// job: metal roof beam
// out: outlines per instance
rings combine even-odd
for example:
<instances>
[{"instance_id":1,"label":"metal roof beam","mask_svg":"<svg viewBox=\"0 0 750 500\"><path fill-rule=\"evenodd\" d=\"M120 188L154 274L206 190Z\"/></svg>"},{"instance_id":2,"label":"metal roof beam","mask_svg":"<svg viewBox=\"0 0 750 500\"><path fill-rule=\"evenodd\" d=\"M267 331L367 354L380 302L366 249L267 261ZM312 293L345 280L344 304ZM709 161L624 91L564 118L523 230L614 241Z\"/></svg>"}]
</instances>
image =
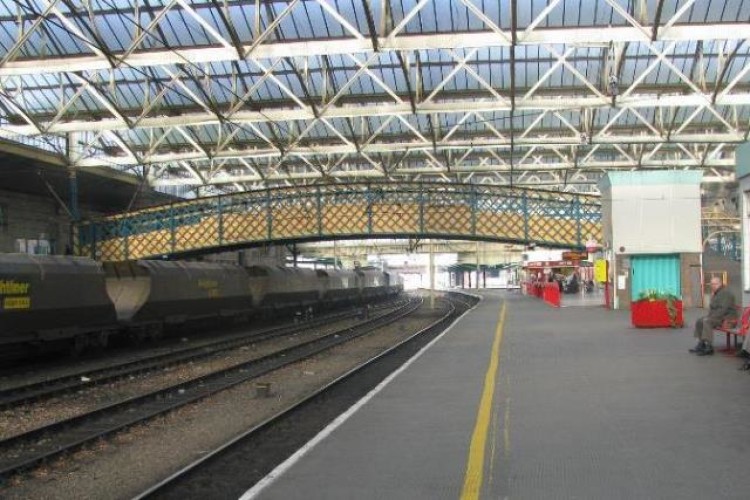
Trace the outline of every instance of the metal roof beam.
<instances>
[{"instance_id":1,"label":"metal roof beam","mask_svg":"<svg viewBox=\"0 0 750 500\"><path fill-rule=\"evenodd\" d=\"M287 57L305 57L340 54L369 53L373 51L373 40L364 37L336 39L276 42L257 44L245 44L241 47L245 54L256 59L271 59ZM480 48L510 46L510 40L493 31L464 33L406 34L377 38L380 51L404 51L454 48ZM644 42L644 32L632 26L586 28L537 28L518 41L518 45L559 44L583 46L599 46L622 42ZM161 50L132 50L112 53L111 57L120 61L120 66L138 67L183 64L187 61L195 64L202 63L238 60L237 47L221 45L217 46L189 47L185 46ZM61 57L31 58L20 60L7 60L0 64L0 76L59 73L66 71L83 71L111 69L110 59L99 54ZM744 40L750 30L750 23L740 23L687 24L674 26L659 31L658 41L675 42L710 40Z\"/></svg>"},{"instance_id":2,"label":"metal roof beam","mask_svg":"<svg viewBox=\"0 0 750 500\"><path fill-rule=\"evenodd\" d=\"M454 99L443 102L422 102L417 104L416 114L423 114L510 111L511 102L494 99ZM632 94L618 99L619 106L630 108L665 108L706 106L713 97L713 93L686 95L658 95L650 94L636 95ZM597 96L583 97L553 97L543 96L516 102L515 110L547 110L552 111L609 108L611 101ZM410 102L395 103L381 103L369 105L352 105L332 106L328 104L319 114L329 119L402 115L408 115L414 112ZM286 109L269 109L261 111L238 110L227 119L236 124L312 120L316 119L316 112L309 106ZM214 112L192 112L174 116L155 116L143 117L138 124L139 128L214 125L221 123ZM79 120L60 121L43 130L48 133L65 133L83 131L120 130L130 128L127 122L119 118L95 121ZM716 99L715 106L750 106L750 93L732 93L720 92ZM16 135L35 135L40 131L32 125L4 125L1 130ZM447 100L451 94L445 94Z\"/></svg>"},{"instance_id":3,"label":"metal roof beam","mask_svg":"<svg viewBox=\"0 0 750 500\"><path fill-rule=\"evenodd\" d=\"M476 150L513 149L525 147L544 148L551 148L559 146L581 146L578 137L562 136L525 137L521 135L513 140L496 138L488 139L475 138L454 140L442 140L435 143L429 140L401 142L368 142L361 145L361 152L370 153L414 152L433 153L437 151L476 149ZM630 135L626 134L597 136L593 137L588 144L595 145L608 145L616 147L632 144L714 144L737 143L744 141L743 133L694 133L692 134L674 134L669 138L650 135ZM355 155L360 152L356 144L349 142L344 144L306 146L298 145L290 147L282 152L275 148L260 149L256 148L225 150L213 153L210 157L215 159L282 158L289 156L301 157L305 156L316 157L334 155ZM118 165L122 166L192 160L204 160L208 158L208 154L200 150L200 146L191 141L194 151L147 154L140 158L117 156L96 156L82 159L75 164L82 167Z\"/></svg>"},{"instance_id":4,"label":"metal roof beam","mask_svg":"<svg viewBox=\"0 0 750 500\"><path fill-rule=\"evenodd\" d=\"M517 179L531 171L535 176L556 175L561 171L572 169L581 174L587 173L595 175L590 178L568 178L567 183L594 184L600 175L609 170L628 170L638 167L637 161L623 160L592 161L584 166L576 165L572 162L547 163L519 170L518 177L513 181L513 185L537 184L527 175L527 183ZM701 170L700 160L686 159L677 160L658 160L644 161L639 167L652 169L692 169ZM151 182L154 187L165 186L188 186L201 184L195 173L187 170L184 177L155 179ZM369 170L360 169L338 170L328 176L340 178L375 177L384 178L387 174L371 165ZM392 175L422 174L436 174L449 172L445 165L432 163L422 168L401 167L391 172ZM213 177L205 182L210 185L231 184L237 182L253 182L258 180L258 176L232 175L224 172L224 175ZM285 174L279 173L267 178L267 181L313 179L322 177L321 172L312 171ZM495 165L483 172L469 167L452 167L455 171L466 173L510 173L509 166ZM733 175L729 173L717 176L713 175L705 176L709 182L727 182L733 180ZM716 167L726 167L730 161L717 161L707 160L705 168ZM554 184L564 185L562 180L558 177Z\"/></svg>"}]
</instances>

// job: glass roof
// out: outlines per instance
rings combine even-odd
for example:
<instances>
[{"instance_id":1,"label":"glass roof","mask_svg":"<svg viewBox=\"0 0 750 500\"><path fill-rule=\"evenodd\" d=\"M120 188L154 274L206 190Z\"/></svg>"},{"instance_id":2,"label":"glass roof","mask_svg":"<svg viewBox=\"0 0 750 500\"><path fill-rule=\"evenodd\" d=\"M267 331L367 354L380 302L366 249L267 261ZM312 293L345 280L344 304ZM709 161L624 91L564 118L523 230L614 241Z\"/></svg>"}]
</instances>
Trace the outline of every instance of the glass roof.
<instances>
[{"instance_id":1,"label":"glass roof","mask_svg":"<svg viewBox=\"0 0 750 500\"><path fill-rule=\"evenodd\" d=\"M734 181L734 148L749 139L750 118L750 0L228 0L220 1L158 0L29 0L0 4L0 137L40 149L74 168L106 167L133 173L159 189L191 196L282 185L377 179L395 182L413 180L519 185L579 192L596 192L596 181L609 169L701 169L706 183Z\"/></svg>"}]
</instances>

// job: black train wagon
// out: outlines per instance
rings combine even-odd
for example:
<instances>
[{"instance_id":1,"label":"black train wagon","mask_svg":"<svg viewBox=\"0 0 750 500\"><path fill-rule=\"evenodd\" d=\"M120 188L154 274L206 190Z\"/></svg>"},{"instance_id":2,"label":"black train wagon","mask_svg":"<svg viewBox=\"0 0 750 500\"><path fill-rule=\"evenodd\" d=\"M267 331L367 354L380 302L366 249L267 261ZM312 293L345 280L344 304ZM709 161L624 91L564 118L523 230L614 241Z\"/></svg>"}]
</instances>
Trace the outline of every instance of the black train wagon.
<instances>
[{"instance_id":1,"label":"black train wagon","mask_svg":"<svg viewBox=\"0 0 750 500\"><path fill-rule=\"evenodd\" d=\"M250 278L252 289L262 291L262 298L256 305L266 314L284 311L304 309L308 307L316 307L322 302L325 291L324 282L313 269L296 269L279 266L255 265L247 267L247 273Z\"/></svg>"},{"instance_id":2,"label":"black train wagon","mask_svg":"<svg viewBox=\"0 0 750 500\"><path fill-rule=\"evenodd\" d=\"M227 264L201 262L159 261L142 260L104 264L107 275L107 290L116 307L118 319L130 327L149 324L176 324L203 318L238 315L252 311L253 303L247 275L241 267Z\"/></svg>"},{"instance_id":3,"label":"black train wagon","mask_svg":"<svg viewBox=\"0 0 750 500\"><path fill-rule=\"evenodd\" d=\"M386 296L387 292L386 274L376 268L359 268L355 270L357 277L357 286L360 292L361 298L365 301Z\"/></svg>"},{"instance_id":4,"label":"black train wagon","mask_svg":"<svg viewBox=\"0 0 750 500\"><path fill-rule=\"evenodd\" d=\"M337 305L347 303L357 302L358 298L357 280L357 276L353 271L337 270L329 270L325 269L316 271L323 284L325 291L325 295L324 302L328 305Z\"/></svg>"},{"instance_id":5,"label":"black train wagon","mask_svg":"<svg viewBox=\"0 0 750 500\"><path fill-rule=\"evenodd\" d=\"M0 344L38 343L64 339L75 339L79 344L99 343L106 344L108 330L116 327L116 313L112 302L108 298L105 287L105 275L100 264L90 259L64 256L37 256L22 254L0 254Z\"/></svg>"}]
</instances>

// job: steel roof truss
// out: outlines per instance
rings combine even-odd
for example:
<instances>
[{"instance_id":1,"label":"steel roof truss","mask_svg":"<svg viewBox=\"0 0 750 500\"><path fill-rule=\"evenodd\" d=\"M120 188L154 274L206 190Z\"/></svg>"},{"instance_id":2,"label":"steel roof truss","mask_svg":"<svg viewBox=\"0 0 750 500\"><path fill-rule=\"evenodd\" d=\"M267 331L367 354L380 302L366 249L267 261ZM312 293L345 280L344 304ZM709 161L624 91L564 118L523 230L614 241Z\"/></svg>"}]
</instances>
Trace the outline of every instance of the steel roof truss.
<instances>
[{"instance_id":1,"label":"steel roof truss","mask_svg":"<svg viewBox=\"0 0 750 500\"><path fill-rule=\"evenodd\" d=\"M133 150L128 144L124 142L120 136L114 131L107 131L103 133L121 147L123 151L131 161L131 165L141 165L145 163L142 160Z\"/></svg>"},{"instance_id":2,"label":"steel roof truss","mask_svg":"<svg viewBox=\"0 0 750 500\"><path fill-rule=\"evenodd\" d=\"M355 62L364 73L371 77L373 81L394 99L398 103L403 103L404 101L386 84L375 74L356 57L351 54L346 54L350 59Z\"/></svg>"},{"instance_id":3,"label":"steel roof truss","mask_svg":"<svg viewBox=\"0 0 750 500\"><path fill-rule=\"evenodd\" d=\"M399 114L395 116L410 130L410 131L424 143L432 144L435 148L435 141L428 140L421 132L417 129L403 116Z\"/></svg>"},{"instance_id":4,"label":"steel roof truss","mask_svg":"<svg viewBox=\"0 0 750 500\"><path fill-rule=\"evenodd\" d=\"M675 134L680 134L686 127L690 125L695 118L705 109L705 105L697 107L685 120L682 124L675 132Z\"/></svg>"},{"instance_id":5,"label":"steel roof truss","mask_svg":"<svg viewBox=\"0 0 750 500\"><path fill-rule=\"evenodd\" d=\"M189 98L211 115L218 118L217 115L211 107L189 87L185 83L180 76L168 68L164 67L164 70L181 90L186 93Z\"/></svg>"},{"instance_id":6,"label":"steel roof truss","mask_svg":"<svg viewBox=\"0 0 750 500\"><path fill-rule=\"evenodd\" d=\"M363 142L361 146L361 150L366 150L369 145L373 142L390 123L394 118L394 116L389 116L391 117L386 118L376 130Z\"/></svg>"},{"instance_id":7,"label":"steel roof truss","mask_svg":"<svg viewBox=\"0 0 750 500\"><path fill-rule=\"evenodd\" d=\"M512 2L512 29L507 33L473 0L456 0L487 29L465 33L415 32L412 28L428 0L414 0L394 27L389 1L382 3L379 34L374 32L375 18L368 19L369 38L339 8L324 0L311 0L321 14L339 24L346 38L333 40L296 40L280 25L299 4L299 0L288 1L281 13L262 20L258 7L253 39L242 41L227 9L222 19L232 40L227 39L195 4L186 0L170 0L150 12L146 28L129 18L136 28L124 52L112 54L99 38L95 21L77 15L65 16L57 0L42 0L43 15L30 21L32 26L21 32L0 63L0 78L22 73L10 94L0 87L0 98L11 116L0 130L4 137L38 135L51 144L59 142L61 134L78 148L77 136L86 142L79 155L71 154L71 164L82 167L116 165L122 168L154 164L147 176L175 177L175 181L243 185L265 175L279 182L304 181L326 175L343 178L399 175L484 180L492 169L509 169L508 182L536 182L524 169L552 171L544 180L563 189L580 180L581 169L694 168L714 169L713 178L725 176L734 158L729 146L748 139L750 120L740 119L750 102L746 78L750 71L747 54L740 55L750 24L728 22L700 25L692 12L695 0L683 1L663 26L659 26L665 2L638 3L632 16L617 0L604 0L627 25L588 28L542 27L563 1L549 0L526 27L516 30L516 5ZM476 59L481 47L538 46L550 54L539 69L540 76L519 96L505 97L480 74L486 61ZM15 60L43 24L47 15L61 20L54 25L91 50L93 55L55 57L41 65L37 56ZM168 44L160 23L173 20L173 9L195 21L219 47L181 45L164 49L143 45L148 36L160 47ZM607 78L639 63L646 53L647 64L622 93L609 91ZM377 90L370 99L349 90L365 74ZM278 66L286 59L306 92L301 96L286 82L292 72ZM582 71L582 62L592 57L601 62L593 83ZM336 90L331 72L354 71L353 76ZM171 92L182 107L167 113L159 113ZM535 63L531 53L511 66L511 80L520 67ZM422 88L430 73L447 75L429 89ZM242 181L236 174L252 164L253 179ZM403 76L390 86L386 81L400 65ZM665 88L644 81L656 71ZM65 84L66 75L34 78L63 70L75 83ZM161 72L131 70L140 66L161 66ZM648 25L648 4L656 7L653 25ZM697 41L697 49L688 54L683 41ZM558 74L575 83L558 88ZM327 54L341 54L332 65ZM222 9L216 0L205 9ZM571 176L553 172L569 168ZM230 66L208 63L230 61ZM99 120L86 121L88 113Z\"/></svg>"},{"instance_id":8,"label":"steel roof truss","mask_svg":"<svg viewBox=\"0 0 750 500\"><path fill-rule=\"evenodd\" d=\"M494 33L498 35L503 41L507 43L511 43L511 37L497 26L493 21L486 16L482 10L477 7L471 0L458 0L463 4L478 18Z\"/></svg>"},{"instance_id":9,"label":"steel roof truss","mask_svg":"<svg viewBox=\"0 0 750 500\"><path fill-rule=\"evenodd\" d=\"M143 119L147 117L155 107L161 103L167 93L172 89L172 85L180 78L175 74L161 89L153 98L148 98L142 111L138 117L132 121L133 127L137 127ZM146 89L151 88L147 83Z\"/></svg>"},{"instance_id":10,"label":"steel roof truss","mask_svg":"<svg viewBox=\"0 0 750 500\"><path fill-rule=\"evenodd\" d=\"M329 4L327 0L315 0L318 5L319 5L340 24L348 32L357 40L364 40L365 38L358 29L353 26L334 8Z\"/></svg>"},{"instance_id":11,"label":"steel roof truss","mask_svg":"<svg viewBox=\"0 0 750 500\"><path fill-rule=\"evenodd\" d=\"M119 65L123 65L147 37L153 37L152 29L154 30L170 10L176 5L178 0L170 0L155 16L154 15L148 25L142 30L137 30L134 32L135 36L128 48L122 56L116 56L120 61ZM136 26L140 26L140 23L135 22Z\"/></svg>"},{"instance_id":12,"label":"steel roof truss","mask_svg":"<svg viewBox=\"0 0 750 500\"><path fill-rule=\"evenodd\" d=\"M563 65L563 61L575 51L575 47L571 47L566 50L562 57L557 60L536 82L524 95L520 100L522 102L526 101L533 96L536 92L544 83L559 67Z\"/></svg>"},{"instance_id":13,"label":"steel roof truss","mask_svg":"<svg viewBox=\"0 0 750 500\"><path fill-rule=\"evenodd\" d=\"M566 57L555 50L551 45L543 44L542 47L559 60L564 66L596 96L606 102L609 102L609 98L603 94L583 75L568 61Z\"/></svg>"},{"instance_id":14,"label":"steel roof truss","mask_svg":"<svg viewBox=\"0 0 750 500\"><path fill-rule=\"evenodd\" d=\"M264 76L266 75L271 80L286 94L303 110L308 108L308 106L298 98L294 92L277 77L274 75L272 70L268 71L264 65L256 59L252 58L250 60L259 68L264 72ZM238 105L242 105L241 101Z\"/></svg>"},{"instance_id":15,"label":"steel roof truss","mask_svg":"<svg viewBox=\"0 0 750 500\"><path fill-rule=\"evenodd\" d=\"M276 122L314 118L314 114L310 107L290 109L272 109L256 111L238 109L230 118L216 113L178 78L174 80L206 113L194 112L173 116L140 117L144 111L138 110L139 127L144 128L177 125L211 125L229 120L237 124L257 122ZM462 99L436 103L423 102L418 105L417 114L451 113L472 111L481 112L506 111L509 105L494 99ZM621 107L636 108L695 106L708 104L712 98L707 94L701 95L691 94L687 95L666 95L662 96L646 95L633 96L627 99L619 99L618 103ZM545 98L533 98L530 102L516 104L518 110L607 109L612 105L608 100L605 104L599 97ZM328 118L349 118L395 114L404 115L413 114L409 103L394 104L346 105L323 108ZM78 120L60 120L55 124L45 129L47 133L63 133L92 130L114 130L131 128L128 123L119 119L109 120L105 118L94 122ZM750 104L750 93L735 93L717 99L716 106L742 106ZM32 127L14 124L6 127L7 131L21 135L32 135L40 133Z\"/></svg>"},{"instance_id":16,"label":"steel roof truss","mask_svg":"<svg viewBox=\"0 0 750 500\"><path fill-rule=\"evenodd\" d=\"M589 46L613 43L644 42L643 32L637 28L629 26L586 28L537 28L518 43L523 45L552 44L565 44ZM132 45L127 52L110 54L122 66L136 67L191 63L200 63L238 60L235 48L203 46L189 46L166 49L152 49L134 52ZM465 33L409 34L378 39L380 51L408 51L420 49L475 48L510 46L509 42L501 41L494 32L471 32ZM367 53L373 51L371 41L354 39L288 41L279 43L259 44L253 51L253 57L261 59L281 57L308 57L329 54ZM38 59L30 59L16 62L11 59L0 64L0 75L56 73L61 71L109 69L111 65L106 57L82 55L56 58L40 65ZM719 23L670 27L668 31L660 30L659 41L672 41L715 40L718 32L725 40L744 40L750 27L747 23ZM139 37L147 36L145 28ZM248 49L253 46L245 45L246 58Z\"/></svg>"},{"instance_id":17,"label":"steel roof truss","mask_svg":"<svg viewBox=\"0 0 750 500\"><path fill-rule=\"evenodd\" d=\"M550 0L548 4L540 13L518 37L518 42L522 43L530 37L532 33L542 21L544 21L549 15L557 6L561 0Z\"/></svg>"},{"instance_id":18,"label":"steel roof truss","mask_svg":"<svg viewBox=\"0 0 750 500\"><path fill-rule=\"evenodd\" d=\"M253 55L255 51L271 33L273 33L279 24L292 12L299 2L299 0L292 0L287 6L266 28L262 33L258 35L252 43L245 51L243 55L243 59ZM257 31L261 27L260 20L259 17L256 28ZM260 11L257 5L256 7L256 12Z\"/></svg>"},{"instance_id":19,"label":"steel roof truss","mask_svg":"<svg viewBox=\"0 0 750 500\"><path fill-rule=\"evenodd\" d=\"M524 131L519 137L519 139L521 139L525 137L530 133L532 129L538 125L544 118L547 114L548 112L549 111L545 110L535 119L532 122Z\"/></svg>"},{"instance_id":20,"label":"steel roof truss","mask_svg":"<svg viewBox=\"0 0 750 500\"><path fill-rule=\"evenodd\" d=\"M566 119L559 112L555 111L553 113L555 117L556 117L570 130L571 130L576 138L580 138L582 132L577 129Z\"/></svg>"},{"instance_id":21,"label":"steel roof truss","mask_svg":"<svg viewBox=\"0 0 750 500\"><path fill-rule=\"evenodd\" d=\"M222 36L216 29L201 16L184 0L176 0L179 5L204 29L205 29L207 33L223 46L226 48L236 50L236 47ZM239 52L237 55L240 56Z\"/></svg>"},{"instance_id":22,"label":"steel roof truss","mask_svg":"<svg viewBox=\"0 0 750 500\"><path fill-rule=\"evenodd\" d=\"M479 49L475 48L470 50L464 58L456 58L455 52L451 51L452 55L457 62L458 63L438 85L433 90L422 102L421 104L429 103L456 74L467 64L468 60L474 56Z\"/></svg>"},{"instance_id":23,"label":"steel roof truss","mask_svg":"<svg viewBox=\"0 0 750 500\"><path fill-rule=\"evenodd\" d=\"M0 62L0 67L4 66L11 61L14 60L18 52L29 39L39 28L45 22L47 17L61 0L53 0L47 4L47 5L43 12L36 18L27 31L20 33L20 37L8 51ZM23 27L23 22L19 20L20 27Z\"/></svg>"},{"instance_id":24,"label":"steel roof truss","mask_svg":"<svg viewBox=\"0 0 750 500\"><path fill-rule=\"evenodd\" d=\"M58 4L58 1L50 2L50 0L42 0L42 3L52 7L51 13L55 15L61 22L65 26L66 30L77 38L93 52L98 56L111 62L114 62L111 58L98 43L91 40L71 21L53 4Z\"/></svg>"}]
</instances>

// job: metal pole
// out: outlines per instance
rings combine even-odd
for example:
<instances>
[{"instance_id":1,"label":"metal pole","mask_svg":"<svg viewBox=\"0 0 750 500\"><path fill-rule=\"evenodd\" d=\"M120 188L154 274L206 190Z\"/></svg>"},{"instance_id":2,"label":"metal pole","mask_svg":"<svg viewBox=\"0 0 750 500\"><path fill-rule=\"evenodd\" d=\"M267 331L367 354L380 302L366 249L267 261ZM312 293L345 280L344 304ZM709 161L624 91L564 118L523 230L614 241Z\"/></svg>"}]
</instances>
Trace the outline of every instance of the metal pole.
<instances>
[{"instance_id":1,"label":"metal pole","mask_svg":"<svg viewBox=\"0 0 750 500\"><path fill-rule=\"evenodd\" d=\"M74 222L78 222L80 219L80 215L78 201L78 190L77 173L75 168L71 168L69 171L69 186L70 208L71 215Z\"/></svg>"},{"instance_id":2,"label":"metal pole","mask_svg":"<svg viewBox=\"0 0 750 500\"><path fill-rule=\"evenodd\" d=\"M476 288L479 289L480 287L480 262L479 245L479 241L477 241L476 244Z\"/></svg>"},{"instance_id":3,"label":"metal pole","mask_svg":"<svg viewBox=\"0 0 750 500\"><path fill-rule=\"evenodd\" d=\"M333 240L333 244L334 264L334 269L338 269L338 258L337 245L337 241L335 240Z\"/></svg>"},{"instance_id":4,"label":"metal pole","mask_svg":"<svg viewBox=\"0 0 750 500\"><path fill-rule=\"evenodd\" d=\"M434 258L434 245L432 241L430 243L429 265L430 285L430 305L431 309L435 309L435 281Z\"/></svg>"}]
</instances>

